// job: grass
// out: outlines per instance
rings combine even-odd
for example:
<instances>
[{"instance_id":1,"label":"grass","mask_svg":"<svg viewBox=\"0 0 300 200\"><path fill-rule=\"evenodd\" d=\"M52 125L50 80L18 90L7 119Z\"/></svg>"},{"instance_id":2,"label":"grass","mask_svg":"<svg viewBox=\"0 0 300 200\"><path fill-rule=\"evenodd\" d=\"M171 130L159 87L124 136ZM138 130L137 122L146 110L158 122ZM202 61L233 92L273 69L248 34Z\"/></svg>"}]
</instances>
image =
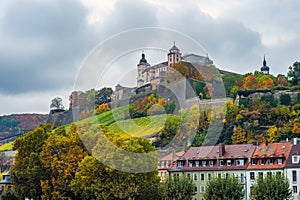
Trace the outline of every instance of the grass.
<instances>
[{"instance_id":1,"label":"grass","mask_svg":"<svg viewBox=\"0 0 300 200\"><path fill-rule=\"evenodd\" d=\"M13 144L13 142L9 142L11 143L7 143L0 146L0 152L4 151L8 151L12 150Z\"/></svg>"},{"instance_id":2,"label":"grass","mask_svg":"<svg viewBox=\"0 0 300 200\"><path fill-rule=\"evenodd\" d=\"M112 124L117 121L122 120L126 118L129 118L129 113L128 106L122 106L103 113L98 115L86 118L78 122L75 123L77 124L81 124L89 121L92 122L102 124L106 126L108 126ZM65 126L67 132L68 132L71 126L71 124L69 124Z\"/></svg>"},{"instance_id":3,"label":"grass","mask_svg":"<svg viewBox=\"0 0 300 200\"><path fill-rule=\"evenodd\" d=\"M135 137L142 137L149 136L155 133L160 131L163 128L168 115L164 114L165 115L158 115L147 117L138 118L125 120L118 121L110 125L108 128L116 134L123 134L125 133Z\"/></svg>"}]
</instances>

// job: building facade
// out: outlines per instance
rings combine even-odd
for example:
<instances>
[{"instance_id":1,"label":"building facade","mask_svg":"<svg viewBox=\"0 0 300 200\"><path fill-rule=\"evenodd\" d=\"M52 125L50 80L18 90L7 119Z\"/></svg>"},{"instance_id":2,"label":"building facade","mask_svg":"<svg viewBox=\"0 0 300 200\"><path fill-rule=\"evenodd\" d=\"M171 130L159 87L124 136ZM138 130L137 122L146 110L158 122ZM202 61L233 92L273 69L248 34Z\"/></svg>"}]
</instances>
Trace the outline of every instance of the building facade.
<instances>
[{"instance_id":1,"label":"building facade","mask_svg":"<svg viewBox=\"0 0 300 200\"><path fill-rule=\"evenodd\" d=\"M300 139L295 138L291 141L274 143L248 144L228 145L220 144L217 146L211 146L191 147L181 156L177 156L177 159L167 163L168 165L163 169L168 171L169 176L173 177L185 175L193 179L195 186L194 190L195 192L194 200L204 200L203 196L207 182L214 177L222 177L228 175L232 175L238 179L244 185L245 199L250 199L252 188L260 176L266 177L269 174L283 174L288 179L294 200L300 199L300 143Z\"/></svg>"}]
</instances>

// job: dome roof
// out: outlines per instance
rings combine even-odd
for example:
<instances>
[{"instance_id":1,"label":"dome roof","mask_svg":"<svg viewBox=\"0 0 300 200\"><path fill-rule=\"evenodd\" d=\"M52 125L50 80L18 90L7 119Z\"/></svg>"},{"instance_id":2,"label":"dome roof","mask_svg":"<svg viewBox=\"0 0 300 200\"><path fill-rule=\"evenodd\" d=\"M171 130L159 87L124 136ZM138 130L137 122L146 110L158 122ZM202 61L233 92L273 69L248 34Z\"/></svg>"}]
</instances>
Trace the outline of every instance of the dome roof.
<instances>
[{"instance_id":1,"label":"dome roof","mask_svg":"<svg viewBox=\"0 0 300 200\"><path fill-rule=\"evenodd\" d=\"M269 71L270 69L268 65L267 67L267 63L264 55L263 66L261 67L261 71Z\"/></svg>"}]
</instances>

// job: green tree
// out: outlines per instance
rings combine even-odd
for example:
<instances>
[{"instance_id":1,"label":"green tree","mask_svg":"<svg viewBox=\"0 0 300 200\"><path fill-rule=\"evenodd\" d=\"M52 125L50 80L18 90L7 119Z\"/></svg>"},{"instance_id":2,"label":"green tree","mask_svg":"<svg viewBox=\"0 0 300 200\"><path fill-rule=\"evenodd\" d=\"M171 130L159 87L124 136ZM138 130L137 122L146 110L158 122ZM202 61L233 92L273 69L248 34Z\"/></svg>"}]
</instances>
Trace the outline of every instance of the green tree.
<instances>
[{"instance_id":1,"label":"green tree","mask_svg":"<svg viewBox=\"0 0 300 200\"><path fill-rule=\"evenodd\" d=\"M47 124L48 125L42 125L30 132L26 134L22 137L17 139L14 143L13 149L18 151L15 157L15 164L11 167L10 171L12 180L14 184L14 190L21 200L26 197L32 199L41 199L42 191L40 181L46 178L44 173L45 169L41 162L38 154L42 151L42 147L47 139L50 131L51 125Z\"/></svg>"},{"instance_id":2,"label":"green tree","mask_svg":"<svg viewBox=\"0 0 300 200\"><path fill-rule=\"evenodd\" d=\"M295 61L297 62L293 63L293 65L289 67L289 70L287 75L288 77L288 79L291 85L299 85L300 81L300 62Z\"/></svg>"},{"instance_id":3,"label":"green tree","mask_svg":"<svg viewBox=\"0 0 300 200\"><path fill-rule=\"evenodd\" d=\"M9 189L6 191L5 192L1 197L1 200L18 200L18 199L15 193L12 189Z\"/></svg>"},{"instance_id":4,"label":"green tree","mask_svg":"<svg viewBox=\"0 0 300 200\"><path fill-rule=\"evenodd\" d=\"M244 186L239 181L239 179L229 175L228 176L222 177L213 178L207 182L205 191L204 196L205 200L239 200L243 199L245 194L244 191Z\"/></svg>"},{"instance_id":5,"label":"green tree","mask_svg":"<svg viewBox=\"0 0 300 200\"><path fill-rule=\"evenodd\" d=\"M51 100L50 108L53 109L64 109L63 103L62 102L62 98L60 97L55 97L55 98Z\"/></svg>"},{"instance_id":6,"label":"green tree","mask_svg":"<svg viewBox=\"0 0 300 200\"><path fill-rule=\"evenodd\" d=\"M239 75L231 74L227 74L223 76L222 77L223 83L225 88L226 94L227 97L231 96L231 92L232 88L236 85L236 81L241 77Z\"/></svg>"},{"instance_id":7,"label":"green tree","mask_svg":"<svg viewBox=\"0 0 300 200\"><path fill-rule=\"evenodd\" d=\"M194 191L195 184L194 184L192 179L184 175L177 177L170 177L163 182L161 183L159 191L160 195L162 200L175 200L173 199L180 200L191 200L194 194L195 194Z\"/></svg>"},{"instance_id":8,"label":"green tree","mask_svg":"<svg viewBox=\"0 0 300 200\"><path fill-rule=\"evenodd\" d=\"M105 87L103 88L98 91L97 91L95 99L95 104L100 105L104 103L108 103L111 102L111 97L113 93L113 92L112 88L109 88Z\"/></svg>"},{"instance_id":9,"label":"green tree","mask_svg":"<svg viewBox=\"0 0 300 200\"><path fill-rule=\"evenodd\" d=\"M270 173L267 176L258 178L254 186L253 184L251 199L254 200L287 200L291 198L292 196L292 192L289 187L289 183L287 179L283 175Z\"/></svg>"}]
</instances>

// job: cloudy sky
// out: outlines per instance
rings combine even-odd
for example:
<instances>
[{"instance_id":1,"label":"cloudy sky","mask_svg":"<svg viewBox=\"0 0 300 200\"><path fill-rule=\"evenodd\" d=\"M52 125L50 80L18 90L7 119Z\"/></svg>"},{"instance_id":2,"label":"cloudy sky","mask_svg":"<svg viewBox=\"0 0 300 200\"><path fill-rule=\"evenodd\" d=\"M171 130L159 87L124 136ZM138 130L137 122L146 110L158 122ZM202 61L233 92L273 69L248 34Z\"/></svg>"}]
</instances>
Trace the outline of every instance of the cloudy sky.
<instances>
[{"instance_id":1,"label":"cloudy sky","mask_svg":"<svg viewBox=\"0 0 300 200\"><path fill-rule=\"evenodd\" d=\"M225 1L213 0L208 1L192 0L179 1L169 0L113 0L109 1L103 0L1 0L0 7L0 115L14 113L48 113L51 99L57 96L62 96L65 107L68 107L68 96L73 89L76 78L86 58L95 47L112 36L131 29L147 27L159 27L176 31L186 35L202 46L219 68L240 73L252 72L260 68L263 56L265 52L272 74L286 74L288 67L294 62L300 59L299 51L300 39L300 13L298 9L300 5L300 1L294 0L281 1L277 0L266 1L260 0L246 0L242 1L230 0ZM115 72L115 77L119 77L125 68L131 69L125 73L131 74L141 54L136 52L136 60L120 58L117 65L120 69L113 70L106 73L111 75ZM104 82L96 87L114 86L115 80L111 82ZM146 57L151 64L157 62L158 57ZM170 38L169 45L164 48L171 48L174 38ZM178 47L185 46L178 41ZM117 44L112 48L118 48Z\"/></svg>"}]
</instances>

